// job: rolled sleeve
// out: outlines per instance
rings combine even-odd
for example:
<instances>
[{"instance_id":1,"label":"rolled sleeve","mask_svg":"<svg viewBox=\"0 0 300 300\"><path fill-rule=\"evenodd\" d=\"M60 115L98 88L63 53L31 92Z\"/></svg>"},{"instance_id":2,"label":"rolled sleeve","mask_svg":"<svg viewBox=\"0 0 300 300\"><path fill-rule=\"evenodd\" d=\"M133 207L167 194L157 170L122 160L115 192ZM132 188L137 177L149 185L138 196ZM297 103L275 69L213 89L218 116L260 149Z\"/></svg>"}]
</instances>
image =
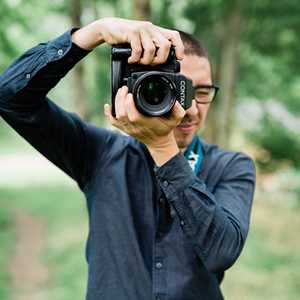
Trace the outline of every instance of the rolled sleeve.
<instances>
[{"instance_id":1,"label":"rolled sleeve","mask_svg":"<svg viewBox=\"0 0 300 300\"><path fill-rule=\"evenodd\" d=\"M155 170L156 177L161 188L166 196L170 202L174 202L176 199L176 195L185 189L196 177L193 172L188 163L182 154L177 154L176 156L160 167L156 167Z\"/></svg>"},{"instance_id":2,"label":"rolled sleeve","mask_svg":"<svg viewBox=\"0 0 300 300\"><path fill-rule=\"evenodd\" d=\"M49 81L49 90L53 85L53 80L58 80L62 77L80 60L90 52L81 48L72 42L71 37L72 33L76 31L79 28L74 28L69 30L60 36L46 43L41 43L27 51L22 55L0 75L0 100L1 106L8 104L11 99L20 91L26 87L38 73L40 71L52 62L61 60L63 62L57 66L56 70L53 70L53 78L52 82ZM57 72L58 69L65 71L63 72ZM47 70L48 74L51 70ZM56 78L58 74L60 78ZM52 76L50 73L48 77Z\"/></svg>"},{"instance_id":3,"label":"rolled sleeve","mask_svg":"<svg viewBox=\"0 0 300 300\"><path fill-rule=\"evenodd\" d=\"M228 160L218 184L215 188L213 192L209 191L204 181L195 175L183 155L178 154L164 165L155 169L157 180L167 200L173 207L179 218L182 229L193 245L196 253L204 263L208 270L214 272L223 271L232 265L239 255L244 244L248 231L255 181L255 171L252 160L241 154L237 154Z\"/></svg>"}]
</instances>

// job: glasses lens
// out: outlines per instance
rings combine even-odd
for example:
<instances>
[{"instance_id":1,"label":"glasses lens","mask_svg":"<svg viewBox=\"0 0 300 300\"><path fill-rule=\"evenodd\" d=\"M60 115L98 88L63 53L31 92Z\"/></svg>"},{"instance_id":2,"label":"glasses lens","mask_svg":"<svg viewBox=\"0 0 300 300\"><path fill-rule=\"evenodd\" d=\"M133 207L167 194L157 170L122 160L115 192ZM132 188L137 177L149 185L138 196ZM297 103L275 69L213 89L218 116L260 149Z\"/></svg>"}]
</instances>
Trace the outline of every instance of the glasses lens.
<instances>
[{"instance_id":1,"label":"glasses lens","mask_svg":"<svg viewBox=\"0 0 300 300\"><path fill-rule=\"evenodd\" d=\"M208 103L212 102L216 94L216 88L213 86L204 86L202 87L198 87L195 91L195 100L199 103Z\"/></svg>"}]
</instances>

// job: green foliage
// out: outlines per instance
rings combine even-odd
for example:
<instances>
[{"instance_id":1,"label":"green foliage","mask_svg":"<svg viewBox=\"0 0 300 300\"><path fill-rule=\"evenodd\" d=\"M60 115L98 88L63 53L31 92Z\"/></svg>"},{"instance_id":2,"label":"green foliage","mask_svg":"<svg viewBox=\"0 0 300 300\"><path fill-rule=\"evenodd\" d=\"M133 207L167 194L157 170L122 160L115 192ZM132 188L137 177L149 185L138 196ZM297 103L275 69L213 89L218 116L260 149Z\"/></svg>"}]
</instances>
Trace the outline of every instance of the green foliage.
<instances>
[{"instance_id":1,"label":"green foliage","mask_svg":"<svg viewBox=\"0 0 300 300\"><path fill-rule=\"evenodd\" d=\"M9 300L11 295L10 294L11 283L10 282L10 277L8 273L2 270L8 270L12 251L14 242L13 223L12 214L10 210L6 208L2 200L0 203L0 243L1 247L0 256L0 299L5 299ZM0 191L0 199L2 198Z\"/></svg>"},{"instance_id":2,"label":"green foliage","mask_svg":"<svg viewBox=\"0 0 300 300\"><path fill-rule=\"evenodd\" d=\"M42 257L42 263L46 265L51 273L51 281L47 283L47 287L41 287L44 289L43 293L47 299L59 299L64 300L83 299L86 290L87 270L84 253L84 245L87 234L87 219L86 206L80 191L73 187L49 187L23 188L11 190L6 188L0 188L0 243L1 247L0 256L0 298L9 300L12 293L12 288L9 281L9 265L15 242L12 227L13 216L11 211L17 210L21 212L23 211L30 215L39 219L44 223L45 234Z\"/></svg>"},{"instance_id":3,"label":"green foliage","mask_svg":"<svg viewBox=\"0 0 300 300\"><path fill-rule=\"evenodd\" d=\"M278 164L284 161L298 168L300 167L299 152L300 154L300 140L299 135L291 131L282 124L273 118L269 114L265 114L258 129L254 131L248 133L250 140L259 146L266 150L267 154L257 158L257 162L263 170L274 171L278 166Z\"/></svg>"},{"instance_id":4,"label":"green foliage","mask_svg":"<svg viewBox=\"0 0 300 300\"><path fill-rule=\"evenodd\" d=\"M262 101L272 98L283 104L293 113L300 114L300 106L299 98L300 90L299 61L298 54L300 49L299 36L299 25L298 18L300 10L297 0L289 0L282 3L269 0L263 1L242 2L241 11L244 19L243 32L240 43L239 77L236 84L237 90L237 98L241 101L245 98L256 98ZM0 71L6 66L19 54L39 42L48 40L70 28L68 17L68 1L62 1L51 2L19 1L11 2L6 0L0 2L0 16L2 24L0 31ZM236 0L225 1L221 0L206 1L202 0L189 0L184 3L175 3L171 1L155 1L151 2L152 14L152 21L166 27L179 27L195 34L203 40L207 46L214 65L218 63L221 53L221 45L226 42L224 31L231 9L237 4ZM85 77L88 93L88 103L89 119L99 124L103 117L103 104L110 101L110 47L102 46L92 52L85 61L86 67ZM265 148L272 158L264 162L259 161L266 169L275 167L271 163L287 159L291 161L296 167L300 166L293 151L299 148L298 136L292 134L278 124L266 118L260 132L253 133L251 137L252 141ZM124 17L132 17L132 1L118 0L108 3L101 0L82 1L83 15L83 23L88 23L93 20L94 16L117 15ZM66 77L51 94L54 100L69 110L75 110L72 103L71 77ZM4 141L8 135L7 127L0 126L0 138ZM283 142L287 142L291 145L290 150L284 149ZM36 12L32 16L32 6ZM53 23L57 24L54 29Z\"/></svg>"},{"instance_id":5,"label":"green foliage","mask_svg":"<svg viewBox=\"0 0 300 300\"><path fill-rule=\"evenodd\" d=\"M267 199L269 192L265 196L258 193L253 207L251 228L242 254L235 265L226 272L225 281L222 285L225 297L225 299L245 299L249 300L262 299L291 300L295 300L299 299L300 291L300 274L298 268L300 261L299 253L294 249L298 249L300 245L298 234L300 223L298 219L299 211L291 209L287 204L286 198L282 198L282 201L273 201L273 199Z\"/></svg>"}]
</instances>

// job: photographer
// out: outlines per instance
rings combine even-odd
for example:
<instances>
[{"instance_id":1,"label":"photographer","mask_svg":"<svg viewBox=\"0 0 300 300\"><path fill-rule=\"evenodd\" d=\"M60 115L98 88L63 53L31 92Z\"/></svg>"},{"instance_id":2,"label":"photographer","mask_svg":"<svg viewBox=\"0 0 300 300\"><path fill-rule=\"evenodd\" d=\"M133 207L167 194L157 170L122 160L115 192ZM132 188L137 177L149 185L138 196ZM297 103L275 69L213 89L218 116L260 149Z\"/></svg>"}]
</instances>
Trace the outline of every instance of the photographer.
<instances>
[{"instance_id":1,"label":"photographer","mask_svg":"<svg viewBox=\"0 0 300 300\"><path fill-rule=\"evenodd\" d=\"M115 18L103 18L78 30L74 29L47 43L40 44L25 53L0 76L0 114L5 121L47 158L75 180L86 197L89 214L89 235L87 245L88 277L87 300L151 300L174 300L223 299L219 286L225 270L233 264L241 252L247 235L254 189L255 173L253 162L244 154L225 151L196 137L197 130L203 126L210 105L216 94L217 88L212 84L211 67L205 51L192 36L156 26L148 22L134 21ZM175 54L181 62L181 73L192 80L196 95L186 111L177 101L168 116L150 117L143 114L136 108L133 96L124 85L115 95L115 117L109 104L105 105L105 114L111 124L129 135L124 135L87 124L74 114L63 110L47 98L47 94L74 65L101 43L116 44L130 43L132 51L128 64L159 65L166 61L172 45L175 49Z\"/></svg>"}]
</instances>

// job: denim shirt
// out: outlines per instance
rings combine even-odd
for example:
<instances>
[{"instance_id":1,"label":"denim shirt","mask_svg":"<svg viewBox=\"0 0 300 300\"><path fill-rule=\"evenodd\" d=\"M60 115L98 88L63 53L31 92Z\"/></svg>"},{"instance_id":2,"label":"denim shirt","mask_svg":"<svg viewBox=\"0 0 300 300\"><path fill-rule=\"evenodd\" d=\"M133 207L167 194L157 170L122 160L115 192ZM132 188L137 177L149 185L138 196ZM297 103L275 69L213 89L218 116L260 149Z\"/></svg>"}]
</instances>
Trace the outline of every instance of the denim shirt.
<instances>
[{"instance_id":1,"label":"denim shirt","mask_svg":"<svg viewBox=\"0 0 300 300\"><path fill-rule=\"evenodd\" d=\"M255 182L255 169L252 160L242 153L224 151L217 146L201 141L204 154L201 172L196 176L182 154L178 154L161 167L156 167L151 156L144 145L133 138L119 133L96 127L81 120L76 114L65 111L47 97L48 92L72 69L74 65L89 53L71 42L71 35L75 28L46 43L42 43L26 52L0 75L0 116L15 130L43 155L75 180L86 198L89 218L89 232L86 249L88 268L87 300L205 300L224 299L220 290L220 284L225 270L232 266L240 254L247 236Z\"/></svg>"}]
</instances>

